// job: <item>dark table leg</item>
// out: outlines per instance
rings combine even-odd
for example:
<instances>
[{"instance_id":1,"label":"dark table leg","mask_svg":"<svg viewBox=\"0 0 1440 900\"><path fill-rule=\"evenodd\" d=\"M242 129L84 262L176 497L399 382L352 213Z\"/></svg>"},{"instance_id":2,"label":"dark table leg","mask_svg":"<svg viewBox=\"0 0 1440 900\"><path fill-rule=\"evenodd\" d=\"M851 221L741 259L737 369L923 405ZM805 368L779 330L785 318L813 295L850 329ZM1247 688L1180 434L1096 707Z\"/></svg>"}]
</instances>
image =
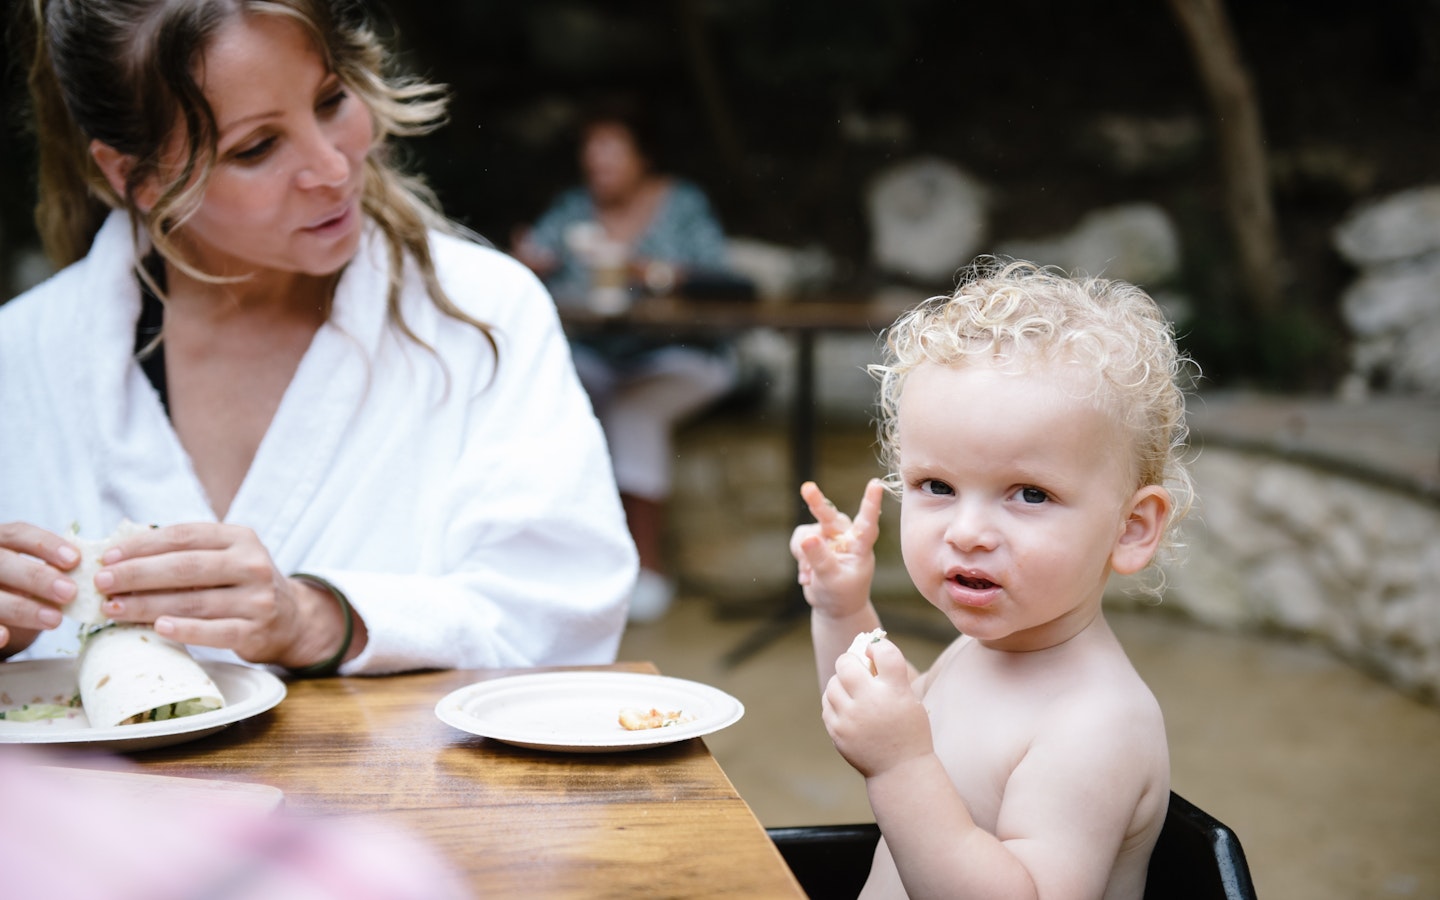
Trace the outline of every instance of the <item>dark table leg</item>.
<instances>
[{"instance_id":1,"label":"dark table leg","mask_svg":"<svg viewBox=\"0 0 1440 900\"><path fill-rule=\"evenodd\" d=\"M796 354L795 370L796 386L791 417L789 439L791 443L792 481L790 487L795 498L797 526L812 521L808 508L799 496L799 488L802 483L815 478L817 467L816 434L817 415L815 389L815 330L798 328L795 332ZM721 658L726 667L737 666L784 635L799 622L809 617L809 607L798 584L794 584L787 593L782 607Z\"/></svg>"}]
</instances>

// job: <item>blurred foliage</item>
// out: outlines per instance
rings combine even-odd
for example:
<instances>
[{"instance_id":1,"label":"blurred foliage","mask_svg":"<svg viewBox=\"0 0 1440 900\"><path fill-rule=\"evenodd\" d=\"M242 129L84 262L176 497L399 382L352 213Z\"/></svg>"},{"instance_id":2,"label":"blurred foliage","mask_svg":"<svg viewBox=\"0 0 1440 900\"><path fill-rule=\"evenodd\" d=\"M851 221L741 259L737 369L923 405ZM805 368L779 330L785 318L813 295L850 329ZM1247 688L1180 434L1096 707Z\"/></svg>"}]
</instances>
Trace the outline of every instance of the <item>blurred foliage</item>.
<instances>
[{"instance_id":1,"label":"blurred foliage","mask_svg":"<svg viewBox=\"0 0 1440 900\"><path fill-rule=\"evenodd\" d=\"M995 240L1061 233L1092 208L1144 200L1166 208L1183 234L1185 269L1175 286L1195 311L1184 338L1212 382L1308 389L1333 379L1345 337L1335 312L1341 289L1353 276L1329 246L1329 230L1356 202L1435 178L1433 124L1440 93L1440 2L1396 0L1378 7L1323 0L1304 5L1232 2L1228 6L1261 99L1286 252L1287 306L1266 322L1251 320L1237 294L1211 143L1145 170L1125 170L1097 151L1095 123L1104 116L1143 121L1190 119L1209 129L1209 113L1177 27L1164 2L1116 5L1017 0L1008 4L957 3L946 0L466 0L371 1L397 39L404 69L452 87L449 126L405 146L413 168L426 173L449 213L504 247L514 226L532 220L559 190L578 179L570 126L577 107L590 93L617 88L641 92L661 115L670 168L704 184L731 232L798 246L820 243L860 288L869 271L863 189L880 169L913 155L934 154L955 162L991 187L990 233ZM6 120L0 142L0 234L11 244L30 235L34 160L21 128L23 62L7 52L0 107Z\"/></svg>"}]
</instances>

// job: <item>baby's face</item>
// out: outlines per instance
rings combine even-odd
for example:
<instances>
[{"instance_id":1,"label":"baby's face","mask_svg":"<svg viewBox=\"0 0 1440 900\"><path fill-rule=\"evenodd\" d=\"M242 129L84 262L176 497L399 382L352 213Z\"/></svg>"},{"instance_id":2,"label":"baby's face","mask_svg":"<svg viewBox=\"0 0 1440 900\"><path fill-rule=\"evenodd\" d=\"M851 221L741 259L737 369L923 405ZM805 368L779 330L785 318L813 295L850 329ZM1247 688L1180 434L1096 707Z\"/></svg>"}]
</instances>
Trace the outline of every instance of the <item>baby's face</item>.
<instances>
[{"instance_id":1,"label":"baby's face","mask_svg":"<svg viewBox=\"0 0 1440 900\"><path fill-rule=\"evenodd\" d=\"M1115 549L1125 531L1136 494L1129 437L1110 417L1075 397L1073 374L1041 362L1023 372L1000 371L981 361L959 369L927 362L909 374L899 401L897 431L902 482L901 541L906 568L918 589L962 632L999 649L1034 650L1060 643L1077 633L1096 615Z\"/></svg>"}]
</instances>

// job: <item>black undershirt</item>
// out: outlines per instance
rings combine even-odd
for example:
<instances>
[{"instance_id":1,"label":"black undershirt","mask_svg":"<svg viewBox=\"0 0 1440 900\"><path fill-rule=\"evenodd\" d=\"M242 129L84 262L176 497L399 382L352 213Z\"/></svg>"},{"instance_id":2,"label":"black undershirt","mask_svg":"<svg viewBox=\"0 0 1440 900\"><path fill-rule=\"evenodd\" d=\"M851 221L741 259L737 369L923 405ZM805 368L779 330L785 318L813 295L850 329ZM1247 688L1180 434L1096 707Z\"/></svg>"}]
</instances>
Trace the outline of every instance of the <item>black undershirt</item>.
<instances>
[{"instance_id":1,"label":"black undershirt","mask_svg":"<svg viewBox=\"0 0 1440 900\"><path fill-rule=\"evenodd\" d=\"M164 305L143 279L140 280L142 306L136 329L134 349L137 355L152 343L161 332L164 314ZM164 349L163 344L157 343L150 353L139 359L139 364L156 392L168 418L170 414ZM157 254L152 254L143 261L146 271L163 292L166 286L164 263Z\"/></svg>"}]
</instances>

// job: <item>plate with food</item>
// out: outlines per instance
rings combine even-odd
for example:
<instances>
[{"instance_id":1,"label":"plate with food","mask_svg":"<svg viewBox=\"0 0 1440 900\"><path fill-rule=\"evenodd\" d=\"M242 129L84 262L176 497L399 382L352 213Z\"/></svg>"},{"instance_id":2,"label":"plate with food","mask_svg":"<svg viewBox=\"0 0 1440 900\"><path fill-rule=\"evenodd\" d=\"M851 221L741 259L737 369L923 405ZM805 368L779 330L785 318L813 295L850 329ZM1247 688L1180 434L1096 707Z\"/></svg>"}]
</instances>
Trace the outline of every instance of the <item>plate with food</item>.
<instances>
[{"instance_id":1,"label":"plate with food","mask_svg":"<svg viewBox=\"0 0 1440 900\"><path fill-rule=\"evenodd\" d=\"M79 591L63 612L68 623L79 630L80 651L76 657L0 663L0 743L76 744L116 751L142 750L193 740L276 706L287 694L283 682L269 672L236 664L197 662L184 645L159 635L152 626L112 621L103 611L103 597L93 584L104 553L117 542L149 529L126 519L106 539L87 539L71 534L82 555L73 575Z\"/></svg>"},{"instance_id":2,"label":"plate with food","mask_svg":"<svg viewBox=\"0 0 1440 900\"><path fill-rule=\"evenodd\" d=\"M736 698L714 687L689 680L646 673L588 671L560 671L515 675L475 683L448 694L436 705L436 717L459 730L517 746L536 749L577 752L605 752L646 749L710 734L733 724L743 716L744 707Z\"/></svg>"},{"instance_id":3,"label":"plate with food","mask_svg":"<svg viewBox=\"0 0 1440 900\"><path fill-rule=\"evenodd\" d=\"M185 655L186 666L171 654L157 654L140 672L90 652L101 644L88 648L82 659L64 658L0 663L0 743L60 744L122 752L152 749L197 739L275 707L286 695L285 683L266 670L225 662L198 662ZM101 684L97 692L80 690L91 670L80 665L97 661L114 669L92 677L91 684ZM121 657L137 658L123 650L128 640L106 641ZM168 682L169 694L159 695L153 682ZM169 679L148 677L163 668L170 673Z\"/></svg>"}]
</instances>

